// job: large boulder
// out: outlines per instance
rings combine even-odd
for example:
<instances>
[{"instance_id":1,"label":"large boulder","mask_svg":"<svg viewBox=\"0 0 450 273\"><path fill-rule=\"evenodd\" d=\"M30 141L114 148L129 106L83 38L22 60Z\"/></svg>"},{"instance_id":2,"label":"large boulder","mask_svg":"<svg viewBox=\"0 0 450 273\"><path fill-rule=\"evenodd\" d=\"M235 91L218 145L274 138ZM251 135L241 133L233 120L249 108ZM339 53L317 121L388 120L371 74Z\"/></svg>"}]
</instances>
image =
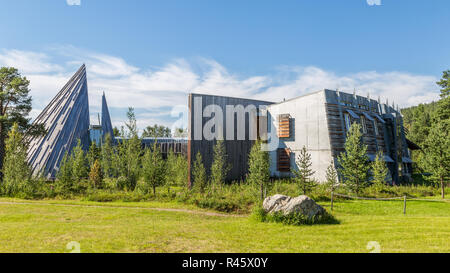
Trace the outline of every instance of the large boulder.
<instances>
[{"instance_id":1,"label":"large boulder","mask_svg":"<svg viewBox=\"0 0 450 273\"><path fill-rule=\"evenodd\" d=\"M300 213L309 218L311 218L320 215L324 215L326 212L326 210L309 197L304 195L294 198L287 196L278 194L266 198L263 203L263 209L268 213L275 213L280 212L286 215L296 213Z\"/></svg>"}]
</instances>

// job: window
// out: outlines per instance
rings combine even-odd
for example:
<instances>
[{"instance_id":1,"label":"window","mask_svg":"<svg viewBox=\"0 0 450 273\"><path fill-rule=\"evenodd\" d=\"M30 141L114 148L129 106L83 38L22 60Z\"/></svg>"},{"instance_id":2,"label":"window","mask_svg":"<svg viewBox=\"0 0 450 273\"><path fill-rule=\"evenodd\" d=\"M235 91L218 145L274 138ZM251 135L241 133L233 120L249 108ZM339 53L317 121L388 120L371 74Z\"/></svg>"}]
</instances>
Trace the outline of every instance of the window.
<instances>
[{"instance_id":1,"label":"window","mask_svg":"<svg viewBox=\"0 0 450 273\"><path fill-rule=\"evenodd\" d=\"M376 120L374 120L374 125L375 135L378 136L379 135L378 124Z\"/></svg>"},{"instance_id":2,"label":"window","mask_svg":"<svg viewBox=\"0 0 450 273\"><path fill-rule=\"evenodd\" d=\"M278 134L279 138L290 138L290 116L289 114L279 115L279 123Z\"/></svg>"},{"instance_id":3,"label":"window","mask_svg":"<svg viewBox=\"0 0 450 273\"><path fill-rule=\"evenodd\" d=\"M344 115L345 119L346 130L349 131L351 126L351 124L350 115L348 114L346 114Z\"/></svg>"},{"instance_id":4,"label":"window","mask_svg":"<svg viewBox=\"0 0 450 273\"><path fill-rule=\"evenodd\" d=\"M367 134L367 127L366 120L364 116L361 116L361 122L363 133L363 134Z\"/></svg>"},{"instance_id":5,"label":"window","mask_svg":"<svg viewBox=\"0 0 450 273\"><path fill-rule=\"evenodd\" d=\"M290 172L291 168L291 161L290 150L285 148L279 148L277 152L277 159L278 171L281 172Z\"/></svg>"}]
</instances>

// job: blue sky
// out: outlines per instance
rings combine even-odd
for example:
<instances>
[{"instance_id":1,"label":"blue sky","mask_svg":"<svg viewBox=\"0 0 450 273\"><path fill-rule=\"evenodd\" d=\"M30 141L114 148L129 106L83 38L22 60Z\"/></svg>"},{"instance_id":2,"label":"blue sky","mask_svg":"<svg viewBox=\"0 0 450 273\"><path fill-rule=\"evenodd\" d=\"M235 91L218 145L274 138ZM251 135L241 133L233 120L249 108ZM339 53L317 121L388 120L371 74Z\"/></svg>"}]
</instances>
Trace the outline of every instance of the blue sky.
<instances>
[{"instance_id":1,"label":"blue sky","mask_svg":"<svg viewBox=\"0 0 450 273\"><path fill-rule=\"evenodd\" d=\"M112 110L113 121L117 126L124 120L126 106L136 106L141 128L151 123L162 123L170 126L177 118L169 116L173 106L178 104L180 109L185 105L187 92L198 92L278 100L325 88L342 90L390 98L404 107L437 99L438 88L434 84L444 69L449 69L450 53L450 1L446 0L316 0L312 1L224 0L145 1L141 0L81 0L81 5L68 5L67 0L0 0L0 65L15 65L30 79L36 112L43 108L81 63L87 63L93 116L98 111L100 100L96 98L105 90Z\"/></svg>"}]
</instances>

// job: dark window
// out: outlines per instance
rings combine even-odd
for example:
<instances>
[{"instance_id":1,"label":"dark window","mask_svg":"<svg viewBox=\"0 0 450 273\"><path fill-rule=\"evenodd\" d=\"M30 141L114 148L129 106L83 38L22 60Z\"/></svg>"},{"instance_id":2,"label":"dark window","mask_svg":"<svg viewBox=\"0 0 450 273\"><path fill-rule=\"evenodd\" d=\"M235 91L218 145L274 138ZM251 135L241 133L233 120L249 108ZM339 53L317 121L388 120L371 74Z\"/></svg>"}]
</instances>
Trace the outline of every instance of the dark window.
<instances>
[{"instance_id":1,"label":"dark window","mask_svg":"<svg viewBox=\"0 0 450 273\"><path fill-rule=\"evenodd\" d=\"M291 166L290 151L289 149L281 148L279 148L277 154L277 159L278 171L283 172L290 172L291 170Z\"/></svg>"}]
</instances>

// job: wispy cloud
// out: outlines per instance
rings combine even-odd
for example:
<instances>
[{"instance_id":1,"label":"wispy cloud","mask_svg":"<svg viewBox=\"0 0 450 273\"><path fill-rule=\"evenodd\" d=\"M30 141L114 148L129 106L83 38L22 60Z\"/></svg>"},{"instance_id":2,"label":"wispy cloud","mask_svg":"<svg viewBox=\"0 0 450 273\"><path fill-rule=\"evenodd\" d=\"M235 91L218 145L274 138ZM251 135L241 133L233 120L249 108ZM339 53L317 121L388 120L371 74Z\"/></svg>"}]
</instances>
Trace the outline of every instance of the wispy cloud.
<instances>
[{"instance_id":1,"label":"wispy cloud","mask_svg":"<svg viewBox=\"0 0 450 273\"><path fill-rule=\"evenodd\" d=\"M52 51L36 52L0 49L0 66L16 66L31 82L32 95L34 99L35 114L47 104L83 62L87 65L91 109L93 120L97 120L97 114L100 110L101 94L105 90L111 111L113 122L116 126L121 126L128 106L134 106L136 110L140 128L156 123L164 124L170 127L177 118L170 116L171 110L176 105L187 106L187 94L191 92L263 99L275 102L327 88L351 92L356 89L357 93L363 95L370 93L372 97L380 96L383 101L388 97L390 102L394 101L403 107L439 99L439 93L436 85L437 77L396 71L382 73L374 71L366 71L341 75L315 66L281 66L275 69L273 74L245 77L233 72L214 60L201 58L193 60L175 59L158 68L141 68L131 64L122 58L68 46L51 49Z\"/></svg>"}]
</instances>

